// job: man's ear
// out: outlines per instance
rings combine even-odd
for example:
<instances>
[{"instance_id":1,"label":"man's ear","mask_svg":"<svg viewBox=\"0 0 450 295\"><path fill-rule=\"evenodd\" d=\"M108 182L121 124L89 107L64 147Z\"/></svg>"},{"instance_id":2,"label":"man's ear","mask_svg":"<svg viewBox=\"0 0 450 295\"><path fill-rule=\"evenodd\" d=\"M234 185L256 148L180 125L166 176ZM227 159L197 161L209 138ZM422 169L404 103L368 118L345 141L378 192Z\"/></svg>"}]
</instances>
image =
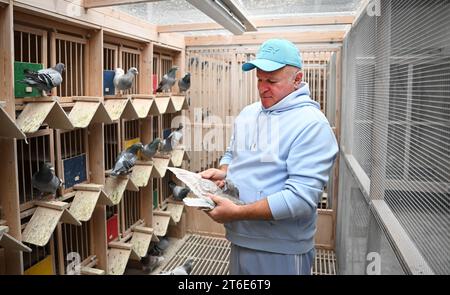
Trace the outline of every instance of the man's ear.
<instances>
[{"instance_id":1,"label":"man's ear","mask_svg":"<svg viewBox=\"0 0 450 295\"><path fill-rule=\"evenodd\" d=\"M295 88L298 89L302 81L303 75L303 70L302 72L301 70L297 72L294 79Z\"/></svg>"}]
</instances>

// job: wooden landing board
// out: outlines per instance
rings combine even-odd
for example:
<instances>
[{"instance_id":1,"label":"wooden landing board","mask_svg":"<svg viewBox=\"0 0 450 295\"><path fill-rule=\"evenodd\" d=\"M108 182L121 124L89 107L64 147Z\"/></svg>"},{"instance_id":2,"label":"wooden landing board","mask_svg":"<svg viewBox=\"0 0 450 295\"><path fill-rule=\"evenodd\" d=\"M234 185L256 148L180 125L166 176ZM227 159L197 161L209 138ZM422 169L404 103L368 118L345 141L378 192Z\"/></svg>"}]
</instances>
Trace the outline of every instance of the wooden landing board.
<instances>
[{"instance_id":1,"label":"wooden landing board","mask_svg":"<svg viewBox=\"0 0 450 295\"><path fill-rule=\"evenodd\" d=\"M151 175L152 178L161 178L165 176L168 165L169 167L170 158L161 158L153 157L153 169Z\"/></svg>"},{"instance_id":2,"label":"wooden landing board","mask_svg":"<svg viewBox=\"0 0 450 295\"><path fill-rule=\"evenodd\" d=\"M176 95L172 95L171 98L171 102L174 107L176 112L179 111L181 111L183 109L188 109L189 107L185 96Z\"/></svg>"},{"instance_id":3,"label":"wooden landing board","mask_svg":"<svg viewBox=\"0 0 450 295\"><path fill-rule=\"evenodd\" d=\"M127 187L127 186L129 179L124 177L107 177L105 181L105 188L104 190L106 194L111 201L115 205L119 204L122 198L124 192Z\"/></svg>"},{"instance_id":4,"label":"wooden landing board","mask_svg":"<svg viewBox=\"0 0 450 295\"><path fill-rule=\"evenodd\" d=\"M107 111L112 120L115 121L121 119L135 119L139 118L139 117L130 99L107 99L109 100L105 100L104 104Z\"/></svg>"},{"instance_id":5,"label":"wooden landing board","mask_svg":"<svg viewBox=\"0 0 450 295\"><path fill-rule=\"evenodd\" d=\"M136 98L138 99L133 99L132 103L140 119L141 118L145 118L150 115L150 111L154 103L153 99L146 99Z\"/></svg>"},{"instance_id":6,"label":"wooden landing board","mask_svg":"<svg viewBox=\"0 0 450 295\"><path fill-rule=\"evenodd\" d=\"M87 221L91 219L94 210L97 203L99 203L110 206L114 205L111 199L108 198L106 194L103 190L97 191L77 190L74 198L70 207L69 212L77 219L81 221Z\"/></svg>"},{"instance_id":7,"label":"wooden landing board","mask_svg":"<svg viewBox=\"0 0 450 295\"><path fill-rule=\"evenodd\" d=\"M66 209L69 204L62 202L52 201L54 202L40 202L36 210L22 233L22 241L39 246L46 246L59 221L80 226L82 224Z\"/></svg>"},{"instance_id":8,"label":"wooden landing board","mask_svg":"<svg viewBox=\"0 0 450 295\"><path fill-rule=\"evenodd\" d=\"M133 229L133 234L131 239L130 242L132 245L134 251L137 255L137 257L131 257L136 260L136 258L139 259L145 256L147 253L153 234L153 230L152 228L137 226Z\"/></svg>"},{"instance_id":9,"label":"wooden landing board","mask_svg":"<svg viewBox=\"0 0 450 295\"><path fill-rule=\"evenodd\" d=\"M24 139L26 138L26 136L11 118L4 110L1 106L0 108L0 137Z\"/></svg>"},{"instance_id":10,"label":"wooden landing board","mask_svg":"<svg viewBox=\"0 0 450 295\"><path fill-rule=\"evenodd\" d=\"M154 106L156 106L156 109L152 107L151 111L151 115L158 115L166 113L170 102L170 96L156 96L154 100Z\"/></svg>"},{"instance_id":11,"label":"wooden landing board","mask_svg":"<svg viewBox=\"0 0 450 295\"><path fill-rule=\"evenodd\" d=\"M169 166L176 167L181 167L182 165L183 160L187 160L188 159L187 155L185 151L181 149L176 149L172 151L170 161Z\"/></svg>"},{"instance_id":12,"label":"wooden landing board","mask_svg":"<svg viewBox=\"0 0 450 295\"><path fill-rule=\"evenodd\" d=\"M16 121L17 126L25 133L34 133L41 127L43 123L47 123L50 128L57 129L70 130L74 128L68 117L60 105L56 102L36 102L34 103L27 103L24 109L20 114Z\"/></svg>"},{"instance_id":13,"label":"wooden landing board","mask_svg":"<svg viewBox=\"0 0 450 295\"><path fill-rule=\"evenodd\" d=\"M72 123L74 127L79 128L85 128L94 123L104 123L108 124L113 122L106 109L102 102L97 102L77 101L73 107L68 117Z\"/></svg>"},{"instance_id":14,"label":"wooden landing board","mask_svg":"<svg viewBox=\"0 0 450 295\"><path fill-rule=\"evenodd\" d=\"M168 202L166 211L170 212L171 216L171 222L170 222L172 225L177 224L180 220L184 209L184 205L182 204L169 203Z\"/></svg>"},{"instance_id":15,"label":"wooden landing board","mask_svg":"<svg viewBox=\"0 0 450 295\"><path fill-rule=\"evenodd\" d=\"M153 165L142 165L136 164L133 168L132 173L130 177L130 180L138 187L143 187L147 186L149 180L153 169Z\"/></svg>"},{"instance_id":16,"label":"wooden landing board","mask_svg":"<svg viewBox=\"0 0 450 295\"><path fill-rule=\"evenodd\" d=\"M33 251L29 247L25 245L20 241L16 239L8 234L9 228L8 226L0 226L0 246L7 249L10 249L20 251L29 252Z\"/></svg>"},{"instance_id":17,"label":"wooden landing board","mask_svg":"<svg viewBox=\"0 0 450 295\"><path fill-rule=\"evenodd\" d=\"M108 275L120 275L124 274L127 263L131 254L132 248L130 244L115 242L111 242L109 245L108 256Z\"/></svg>"},{"instance_id":18,"label":"wooden landing board","mask_svg":"<svg viewBox=\"0 0 450 295\"><path fill-rule=\"evenodd\" d=\"M152 227L154 231L154 234L158 236L165 236L167 232L168 227L171 217L170 213L169 215L159 213L155 211L152 220Z\"/></svg>"},{"instance_id":19,"label":"wooden landing board","mask_svg":"<svg viewBox=\"0 0 450 295\"><path fill-rule=\"evenodd\" d=\"M81 266L81 275L105 275L105 271L103 270L89 267Z\"/></svg>"}]
</instances>

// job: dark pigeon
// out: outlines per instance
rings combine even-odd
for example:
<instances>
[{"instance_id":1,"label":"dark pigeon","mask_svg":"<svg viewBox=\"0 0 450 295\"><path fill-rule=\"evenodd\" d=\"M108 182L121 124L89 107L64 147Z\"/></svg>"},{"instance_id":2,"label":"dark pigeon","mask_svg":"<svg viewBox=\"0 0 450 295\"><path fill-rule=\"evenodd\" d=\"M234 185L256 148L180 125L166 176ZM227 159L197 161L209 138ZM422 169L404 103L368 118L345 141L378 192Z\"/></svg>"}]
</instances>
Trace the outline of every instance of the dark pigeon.
<instances>
[{"instance_id":1,"label":"dark pigeon","mask_svg":"<svg viewBox=\"0 0 450 295\"><path fill-rule=\"evenodd\" d=\"M188 72L182 79L178 81L178 85L180 92L185 92L189 89L191 84L190 83L190 78L191 74Z\"/></svg>"},{"instance_id":2,"label":"dark pigeon","mask_svg":"<svg viewBox=\"0 0 450 295\"><path fill-rule=\"evenodd\" d=\"M142 143L137 143L135 144L134 144L124 151L121 152L117 158L116 162L113 169L111 173L112 176L125 175L129 173L131 168L135 165L137 159L137 155L138 151L143 149L143 147Z\"/></svg>"},{"instance_id":3,"label":"dark pigeon","mask_svg":"<svg viewBox=\"0 0 450 295\"><path fill-rule=\"evenodd\" d=\"M62 186L63 184L62 180L57 177L54 172L54 168L52 167L50 163L41 163L39 170L33 174L32 179L32 184L34 188L38 189L41 193L41 197L49 193L55 195L58 188Z\"/></svg>"},{"instance_id":4,"label":"dark pigeon","mask_svg":"<svg viewBox=\"0 0 450 295\"><path fill-rule=\"evenodd\" d=\"M160 82L156 91L157 92L159 92L170 91L171 87L175 84L176 80L176 72L178 68L179 67L172 67L167 74L165 74Z\"/></svg>"},{"instance_id":5,"label":"dark pigeon","mask_svg":"<svg viewBox=\"0 0 450 295\"><path fill-rule=\"evenodd\" d=\"M190 189L189 188L176 185L176 183L172 181L169 181L168 185L172 192L173 198L180 201L184 199L188 194L190 191Z\"/></svg>"}]
</instances>

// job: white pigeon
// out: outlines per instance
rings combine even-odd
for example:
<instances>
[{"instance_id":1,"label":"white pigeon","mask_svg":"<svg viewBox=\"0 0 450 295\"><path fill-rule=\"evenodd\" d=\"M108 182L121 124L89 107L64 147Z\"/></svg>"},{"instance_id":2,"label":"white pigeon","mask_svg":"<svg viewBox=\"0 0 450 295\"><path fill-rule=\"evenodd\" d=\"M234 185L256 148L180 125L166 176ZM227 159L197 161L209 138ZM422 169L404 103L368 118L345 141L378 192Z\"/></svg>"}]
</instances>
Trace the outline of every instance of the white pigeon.
<instances>
[{"instance_id":1,"label":"white pigeon","mask_svg":"<svg viewBox=\"0 0 450 295\"><path fill-rule=\"evenodd\" d=\"M193 268L193 264L194 260L191 258L190 258L186 260L184 264L173 269L173 270L161 273L161 275L188 275L192 272Z\"/></svg>"},{"instance_id":2,"label":"white pigeon","mask_svg":"<svg viewBox=\"0 0 450 295\"><path fill-rule=\"evenodd\" d=\"M131 67L126 74L125 74L123 69L119 68L115 68L115 75L113 81L114 85L117 90L121 90L124 91L132 88L134 79L138 72L137 68L133 67Z\"/></svg>"}]
</instances>

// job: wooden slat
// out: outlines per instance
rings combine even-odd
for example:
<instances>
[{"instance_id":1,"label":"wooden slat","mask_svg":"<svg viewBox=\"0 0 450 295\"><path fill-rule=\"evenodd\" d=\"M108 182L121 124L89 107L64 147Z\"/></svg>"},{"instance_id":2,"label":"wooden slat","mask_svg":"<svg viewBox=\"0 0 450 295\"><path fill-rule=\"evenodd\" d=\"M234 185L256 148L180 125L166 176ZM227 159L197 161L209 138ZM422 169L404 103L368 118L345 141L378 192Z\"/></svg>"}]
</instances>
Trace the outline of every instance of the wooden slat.
<instances>
[{"instance_id":1,"label":"wooden slat","mask_svg":"<svg viewBox=\"0 0 450 295\"><path fill-rule=\"evenodd\" d=\"M173 223L177 224L180 220L183 212L184 206L183 204L168 203L167 206L167 211L170 212L171 216Z\"/></svg>"},{"instance_id":2,"label":"wooden slat","mask_svg":"<svg viewBox=\"0 0 450 295\"><path fill-rule=\"evenodd\" d=\"M125 271L126 266L128 262L131 252L131 245L127 248L124 247L116 244L111 245L111 242L110 244L110 248L108 251L108 266L107 270L109 275L122 275Z\"/></svg>"},{"instance_id":3,"label":"wooden slat","mask_svg":"<svg viewBox=\"0 0 450 295\"><path fill-rule=\"evenodd\" d=\"M134 231L131 239L130 242L133 246L133 249L136 253L139 258L144 257L147 253L151 240L152 240L153 230L149 228L146 229L152 230L150 232Z\"/></svg>"},{"instance_id":4,"label":"wooden slat","mask_svg":"<svg viewBox=\"0 0 450 295\"><path fill-rule=\"evenodd\" d=\"M171 101L174 106L174 107L176 111L180 111L183 109L187 109L188 107L187 101L185 96L177 95L172 95L171 97Z\"/></svg>"},{"instance_id":5,"label":"wooden slat","mask_svg":"<svg viewBox=\"0 0 450 295\"><path fill-rule=\"evenodd\" d=\"M150 112L151 115L158 115L166 113L167 110L170 102L170 96L156 96L154 100L154 104L153 104L151 109Z\"/></svg>"},{"instance_id":6,"label":"wooden slat","mask_svg":"<svg viewBox=\"0 0 450 295\"><path fill-rule=\"evenodd\" d=\"M99 202L101 194L103 196L102 200L107 202L108 205L113 205L112 201L110 200L102 190L98 191L93 191L77 190L74 198L70 207L69 212L77 219L81 221L86 221L90 220L94 211L95 207Z\"/></svg>"},{"instance_id":7,"label":"wooden slat","mask_svg":"<svg viewBox=\"0 0 450 295\"><path fill-rule=\"evenodd\" d=\"M145 118L150 115L150 110L154 102L153 99L143 99L137 98L139 99L133 99L132 103L137 113L139 118Z\"/></svg>"},{"instance_id":8,"label":"wooden slat","mask_svg":"<svg viewBox=\"0 0 450 295\"><path fill-rule=\"evenodd\" d=\"M84 275L105 275L105 271L100 269L90 267L82 266L81 267L81 274Z\"/></svg>"}]
</instances>

